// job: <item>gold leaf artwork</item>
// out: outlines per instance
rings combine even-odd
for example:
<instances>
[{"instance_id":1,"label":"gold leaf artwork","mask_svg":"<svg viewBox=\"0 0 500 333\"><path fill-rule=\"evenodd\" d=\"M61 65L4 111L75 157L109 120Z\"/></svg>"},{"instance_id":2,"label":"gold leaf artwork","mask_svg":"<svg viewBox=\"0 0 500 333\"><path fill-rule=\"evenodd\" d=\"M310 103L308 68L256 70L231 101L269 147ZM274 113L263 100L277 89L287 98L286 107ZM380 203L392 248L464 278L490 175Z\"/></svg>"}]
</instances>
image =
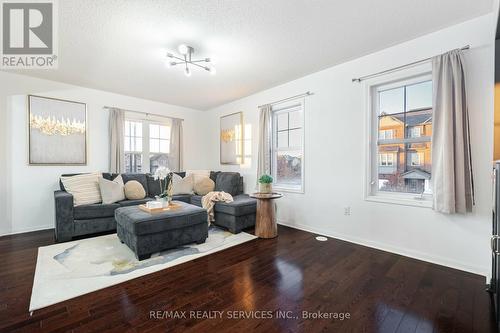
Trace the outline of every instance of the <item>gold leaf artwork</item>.
<instances>
[{"instance_id":1,"label":"gold leaf artwork","mask_svg":"<svg viewBox=\"0 0 500 333\"><path fill-rule=\"evenodd\" d=\"M235 130L233 129L224 129L226 130L221 130L221 139L222 141L227 143L228 142L234 141L235 137Z\"/></svg>"},{"instance_id":2,"label":"gold leaf artwork","mask_svg":"<svg viewBox=\"0 0 500 333\"><path fill-rule=\"evenodd\" d=\"M30 114L30 127L33 129L37 129L44 134L49 135L57 135L66 136L74 134L85 134L85 121L78 121L74 119L71 121L68 119L64 119L64 118L60 120L50 116L44 117L37 115Z\"/></svg>"}]
</instances>

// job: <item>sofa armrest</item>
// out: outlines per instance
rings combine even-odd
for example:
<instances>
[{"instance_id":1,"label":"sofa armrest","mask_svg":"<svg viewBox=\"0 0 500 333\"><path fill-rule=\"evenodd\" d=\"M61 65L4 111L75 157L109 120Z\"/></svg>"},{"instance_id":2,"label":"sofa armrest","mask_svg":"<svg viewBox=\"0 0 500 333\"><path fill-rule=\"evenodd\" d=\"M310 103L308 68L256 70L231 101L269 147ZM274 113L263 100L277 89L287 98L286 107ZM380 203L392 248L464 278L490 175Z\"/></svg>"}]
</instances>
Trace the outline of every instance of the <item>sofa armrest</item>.
<instances>
[{"instance_id":1,"label":"sofa armrest","mask_svg":"<svg viewBox=\"0 0 500 333\"><path fill-rule=\"evenodd\" d=\"M73 195L65 191L57 190L59 191L54 191L55 207L55 236L57 242L61 242L71 240L74 230L73 199Z\"/></svg>"}]
</instances>

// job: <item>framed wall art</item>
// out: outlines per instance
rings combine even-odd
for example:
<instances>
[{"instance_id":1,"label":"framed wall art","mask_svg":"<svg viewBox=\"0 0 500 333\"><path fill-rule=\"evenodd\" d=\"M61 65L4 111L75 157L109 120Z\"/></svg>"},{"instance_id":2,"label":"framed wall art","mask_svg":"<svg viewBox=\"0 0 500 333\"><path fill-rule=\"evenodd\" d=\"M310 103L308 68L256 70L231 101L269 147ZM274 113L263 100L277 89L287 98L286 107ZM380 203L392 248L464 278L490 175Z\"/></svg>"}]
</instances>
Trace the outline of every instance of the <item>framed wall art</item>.
<instances>
[{"instance_id":1,"label":"framed wall art","mask_svg":"<svg viewBox=\"0 0 500 333\"><path fill-rule=\"evenodd\" d=\"M87 109L85 103L64 100L38 96L28 95L28 131L29 135L28 142L28 157L30 165L87 165Z\"/></svg>"},{"instance_id":2,"label":"framed wall art","mask_svg":"<svg viewBox=\"0 0 500 333\"><path fill-rule=\"evenodd\" d=\"M220 164L242 164L243 150L243 112L237 112L232 114L227 115L220 117Z\"/></svg>"}]
</instances>

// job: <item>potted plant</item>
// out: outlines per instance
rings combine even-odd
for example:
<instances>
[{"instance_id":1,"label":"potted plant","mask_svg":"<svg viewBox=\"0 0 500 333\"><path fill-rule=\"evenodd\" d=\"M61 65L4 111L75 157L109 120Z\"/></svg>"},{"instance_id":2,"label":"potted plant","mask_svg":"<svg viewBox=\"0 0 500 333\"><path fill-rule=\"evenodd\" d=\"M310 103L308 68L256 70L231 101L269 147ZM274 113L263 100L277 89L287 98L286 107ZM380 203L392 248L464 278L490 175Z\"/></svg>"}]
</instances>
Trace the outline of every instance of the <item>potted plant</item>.
<instances>
[{"instance_id":1,"label":"potted plant","mask_svg":"<svg viewBox=\"0 0 500 333\"><path fill-rule=\"evenodd\" d=\"M258 181L260 185L260 187L259 191L262 193L272 193L272 186L273 178L269 175L265 174L261 176Z\"/></svg>"},{"instance_id":2,"label":"potted plant","mask_svg":"<svg viewBox=\"0 0 500 333\"><path fill-rule=\"evenodd\" d=\"M153 176L154 180L159 180L161 193L155 197L157 201L162 201L164 207L168 206L168 205L172 199L172 195L173 191L172 184L173 173L167 168L162 166L157 168Z\"/></svg>"}]
</instances>

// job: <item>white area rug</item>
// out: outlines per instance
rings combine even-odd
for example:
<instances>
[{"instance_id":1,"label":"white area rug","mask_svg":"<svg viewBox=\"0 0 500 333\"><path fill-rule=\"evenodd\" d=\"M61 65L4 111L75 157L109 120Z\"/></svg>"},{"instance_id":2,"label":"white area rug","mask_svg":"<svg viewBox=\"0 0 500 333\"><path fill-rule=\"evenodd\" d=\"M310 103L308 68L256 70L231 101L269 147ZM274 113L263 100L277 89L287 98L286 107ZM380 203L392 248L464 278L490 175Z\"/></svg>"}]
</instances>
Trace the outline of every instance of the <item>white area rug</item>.
<instances>
[{"instance_id":1,"label":"white area rug","mask_svg":"<svg viewBox=\"0 0 500 333\"><path fill-rule=\"evenodd\" d=\"M212 226L209 229L209 236L204 244L192 244L155 254L148 260L138 261L133 253L126 245L121 243L116 234L108 235L47 246L39 248L30 306L30 311L35 310L91 292L170 267L249 241L258 237L242 232L236 235Z\"/></svg>"}]
</instances>

